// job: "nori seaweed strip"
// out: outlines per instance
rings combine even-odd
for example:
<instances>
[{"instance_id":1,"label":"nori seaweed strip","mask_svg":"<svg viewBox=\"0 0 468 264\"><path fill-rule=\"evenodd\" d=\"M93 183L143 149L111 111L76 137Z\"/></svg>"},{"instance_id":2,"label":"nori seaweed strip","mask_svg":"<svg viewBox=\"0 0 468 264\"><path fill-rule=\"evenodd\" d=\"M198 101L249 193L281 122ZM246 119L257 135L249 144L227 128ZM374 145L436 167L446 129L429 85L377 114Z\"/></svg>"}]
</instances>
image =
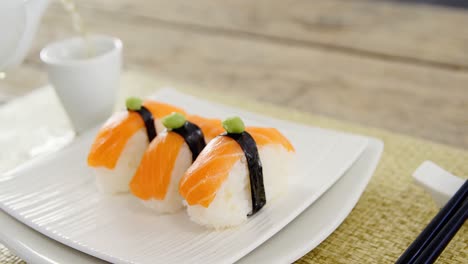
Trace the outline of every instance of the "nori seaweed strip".
<instances>
[{"instance_id":1,"label":"nori seaweed strip","mask_svg":"<svg viewBox=\"0 0 468 264\"><path fill-rule=\"evenodd\" d=\"M178 134L184 139L192 153L192 162L196 160L196 159L200 153L204 148L206 144L203 133L200 128L196 125L188 121L187 120L183 126L179 128L173 129L170 131L174 132Z\"/></svg>"},{"instance_id":2,"label":"nori seaweed strip","mask_svg":"<svg viewBox=\"0 0 468 264\"><path fill-rule=\"evenodd\" d=\"M245 155L247 162L249 173L251 190L252 206L252 212L247 215L251 216L258 212L266 203L266 197L264 184L263 179L263 171L262 166L257 147L256 142L248 132L245 131L241 133L225 133L221 135L227 136L235 140L239 144Z\"/></svg>"},{"instance_id":3,"label":"nori seaweed strip","mask_svg":"<svg viewBox=\"0 0 468 264\"><path fill-rule=\"evenodd\" d=\"M140 106L142 107L138 110L137 110L133 112L137 112L140 115L144 122L146 129L147 135L150 143L157 135L157 132L154 123L154 121L152 113L145 107L144 106ZM133 111L134 110L127 110L129 111Z\"/></svg>"}]
</instances>

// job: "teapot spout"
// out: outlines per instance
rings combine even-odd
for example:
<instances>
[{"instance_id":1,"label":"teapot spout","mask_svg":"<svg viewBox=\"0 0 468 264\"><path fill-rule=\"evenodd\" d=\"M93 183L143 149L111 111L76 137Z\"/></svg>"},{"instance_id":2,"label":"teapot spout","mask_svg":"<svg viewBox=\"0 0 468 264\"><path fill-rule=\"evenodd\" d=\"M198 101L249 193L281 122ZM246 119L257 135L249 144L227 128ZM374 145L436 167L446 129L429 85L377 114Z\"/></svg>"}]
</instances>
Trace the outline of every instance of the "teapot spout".
<instances>
[{"instance_id":1,"label":"teapot spout","mask_svg":"<svg viewBox=\"0 0 468 264\"><path fill-rule=\"evenodd\" d=\"M15 53L9 62L9 66L17 66L23 61L27 54L35 36L43 14L47 8L50 0L23 0L25 8L25 25L23 34L20 42L19 42Z\"/></svg>"}]
</instances>

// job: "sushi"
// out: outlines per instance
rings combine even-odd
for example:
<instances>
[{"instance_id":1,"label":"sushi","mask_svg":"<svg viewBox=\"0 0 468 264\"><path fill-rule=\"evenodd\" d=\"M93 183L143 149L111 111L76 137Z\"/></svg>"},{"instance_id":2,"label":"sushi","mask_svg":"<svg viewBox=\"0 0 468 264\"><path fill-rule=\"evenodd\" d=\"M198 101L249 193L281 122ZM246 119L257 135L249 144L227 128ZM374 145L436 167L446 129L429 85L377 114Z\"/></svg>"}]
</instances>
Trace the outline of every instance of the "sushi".
<instances>
[{"instance_id":1,"label":"sushi","mask_svg":"<svg viewBox=\"0 0 468 264\"><path fill-rule=\"evenodd\" d=\"M173 112L186 113L183 109L167 104L150 100L142 101L140 98L127 98L126 105L128 110L118 112L112 115L100 129L90 149L87 160L88 165L95 171L97 185L99 190L104 193L111 194L120 193L129 191L129 183L137 168L146 149L151 141L161 132L165 129L160 120L163 117Z\"/></svg>"},{"instance_id":2,"label":"sushi","mask_svg":"<svg viewBox=\"0 0 468 264\"><path fill-rule=\"evenodd\" d=\"M191 220L206 227L218 229L236 226L246 221L248 217L258 213L267 203L287 192L288 176L294 168L295 150L291 143L275 128L245 127L240 118L236 117L224 120L223 125L227 132L213 139L205 148L183 176L179 185L179 192L187 205L187 212Z\"/></svg>"},{"instance_id":3,"label":"sushi","mask_svg":"<svg viewBox=\"0 0 468 264\"><path fill-rule=\"evenodd\" d=\"M150 144L144 155L139 167L130 183L130 190L137 197L142 200L145 206L151 208L160 213L172 213L177 211L183 207L182 199L178 192L178 184L181 177L185 172L208 142L214 137L223 131L222 125L220 119L209 119L194 115L188 116L186 121L184 116L177 113L175 113L163 119L164 124L168 129L160 134L157 139Z\"/></svg>"},{"instance_id":4,"label":"sushi","mask_svg":"<svg viewBox=\"0 0 468 264\"><path fill-rule=\"evenodd\" d=\"M210 118L206 118L196 115L191 115L187 117L188 121L193 123L197 125L202 131L204 135L206 142L210 141L215 137L224 132L224 131L221 120L220 119Z\"/></svg>"},{"instance_id":5,"label":"sushi","mask_svg":"<svg viewBox=\"0 0 468 264\"><path fill-rule=\"evenodd\" d=\"M181 113L173 113L163 119L163 123L168 129L163 132L150 144L143 157L139 167L130 183L130 189L132 193L142 201L144 205L160 213L173 213L183 208L182 198L178 192L179 181L182 176L210 140L217 135L223 130L221 121L217 119L208 119L198 116L190 116L186 119Z\"/></svg>"}]
</instances>

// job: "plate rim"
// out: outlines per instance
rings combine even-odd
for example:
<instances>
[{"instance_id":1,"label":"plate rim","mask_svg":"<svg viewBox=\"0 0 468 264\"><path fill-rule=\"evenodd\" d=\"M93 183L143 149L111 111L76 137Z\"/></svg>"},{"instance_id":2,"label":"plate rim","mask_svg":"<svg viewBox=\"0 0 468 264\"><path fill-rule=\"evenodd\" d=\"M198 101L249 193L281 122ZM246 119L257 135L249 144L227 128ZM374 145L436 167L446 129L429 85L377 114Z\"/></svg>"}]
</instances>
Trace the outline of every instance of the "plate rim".
<instances>
[{"instance_id":1,"label":"plate rim","mask_svg":"<svg viewBox=\"0 0 468 264\"><path fill-rule=\"evenodd\" d=\"M294 252L282 258L278 257L277 263L292 263L308 253L329 237L347 218L358 202L370 181L381 159L384 147L383 141L379 139L369 137L369 143L362 155L369 155L368 159L372 159L371 160L365 170L366 172L362 182L359 182L358 191L350 194L343 204L346 204L346 209L339 210L341 211L340 217L335 220L337 221L330 222L325 231L323 229L317 239L309 240L308 242L304 242L302 246L298 246ZM343 186L342 176L341 178L318 199L286 226L277 233L277 234L283 231L287 231L288 226L293 223L302 215L307 213L315 203L319 202L322 197L330 191L333 192L332 188L341 182ZM356 163L363 157L361 156L345 173L345 174L357 165L361 165ZM275 263L272 259L270 263Z\"/></svg>"}]
</instances>

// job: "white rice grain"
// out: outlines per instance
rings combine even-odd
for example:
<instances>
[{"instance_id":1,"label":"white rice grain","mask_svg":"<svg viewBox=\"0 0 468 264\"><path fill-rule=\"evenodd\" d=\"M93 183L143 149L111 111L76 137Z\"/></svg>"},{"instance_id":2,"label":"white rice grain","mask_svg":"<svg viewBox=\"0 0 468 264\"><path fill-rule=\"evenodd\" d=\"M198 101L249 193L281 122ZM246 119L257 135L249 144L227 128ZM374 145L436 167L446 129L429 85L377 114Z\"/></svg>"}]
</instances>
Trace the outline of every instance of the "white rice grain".
<instances>
[{"instance_id":1,"label":"white rice grain","mask_svg":"<svg viewBox=\"0 0 468 264\"><path fill-rule=\"evenodd\" d=\"M247 215L251 212L252 207L249 175L245 156L234 165L227 178L218 191L215 198L207 208L200 205L188 206L187 211L191 220L197 223L211 228L220 229L239 225L247 220ZM294 165L294 153L288 151L280 145L269 145L259 148L259 153L263 168L263 176L266 193L267 203L265 207L272 203L278 197L287 192L288 186L288 175L293 173Z\"/></svg>"}]
</instances>

